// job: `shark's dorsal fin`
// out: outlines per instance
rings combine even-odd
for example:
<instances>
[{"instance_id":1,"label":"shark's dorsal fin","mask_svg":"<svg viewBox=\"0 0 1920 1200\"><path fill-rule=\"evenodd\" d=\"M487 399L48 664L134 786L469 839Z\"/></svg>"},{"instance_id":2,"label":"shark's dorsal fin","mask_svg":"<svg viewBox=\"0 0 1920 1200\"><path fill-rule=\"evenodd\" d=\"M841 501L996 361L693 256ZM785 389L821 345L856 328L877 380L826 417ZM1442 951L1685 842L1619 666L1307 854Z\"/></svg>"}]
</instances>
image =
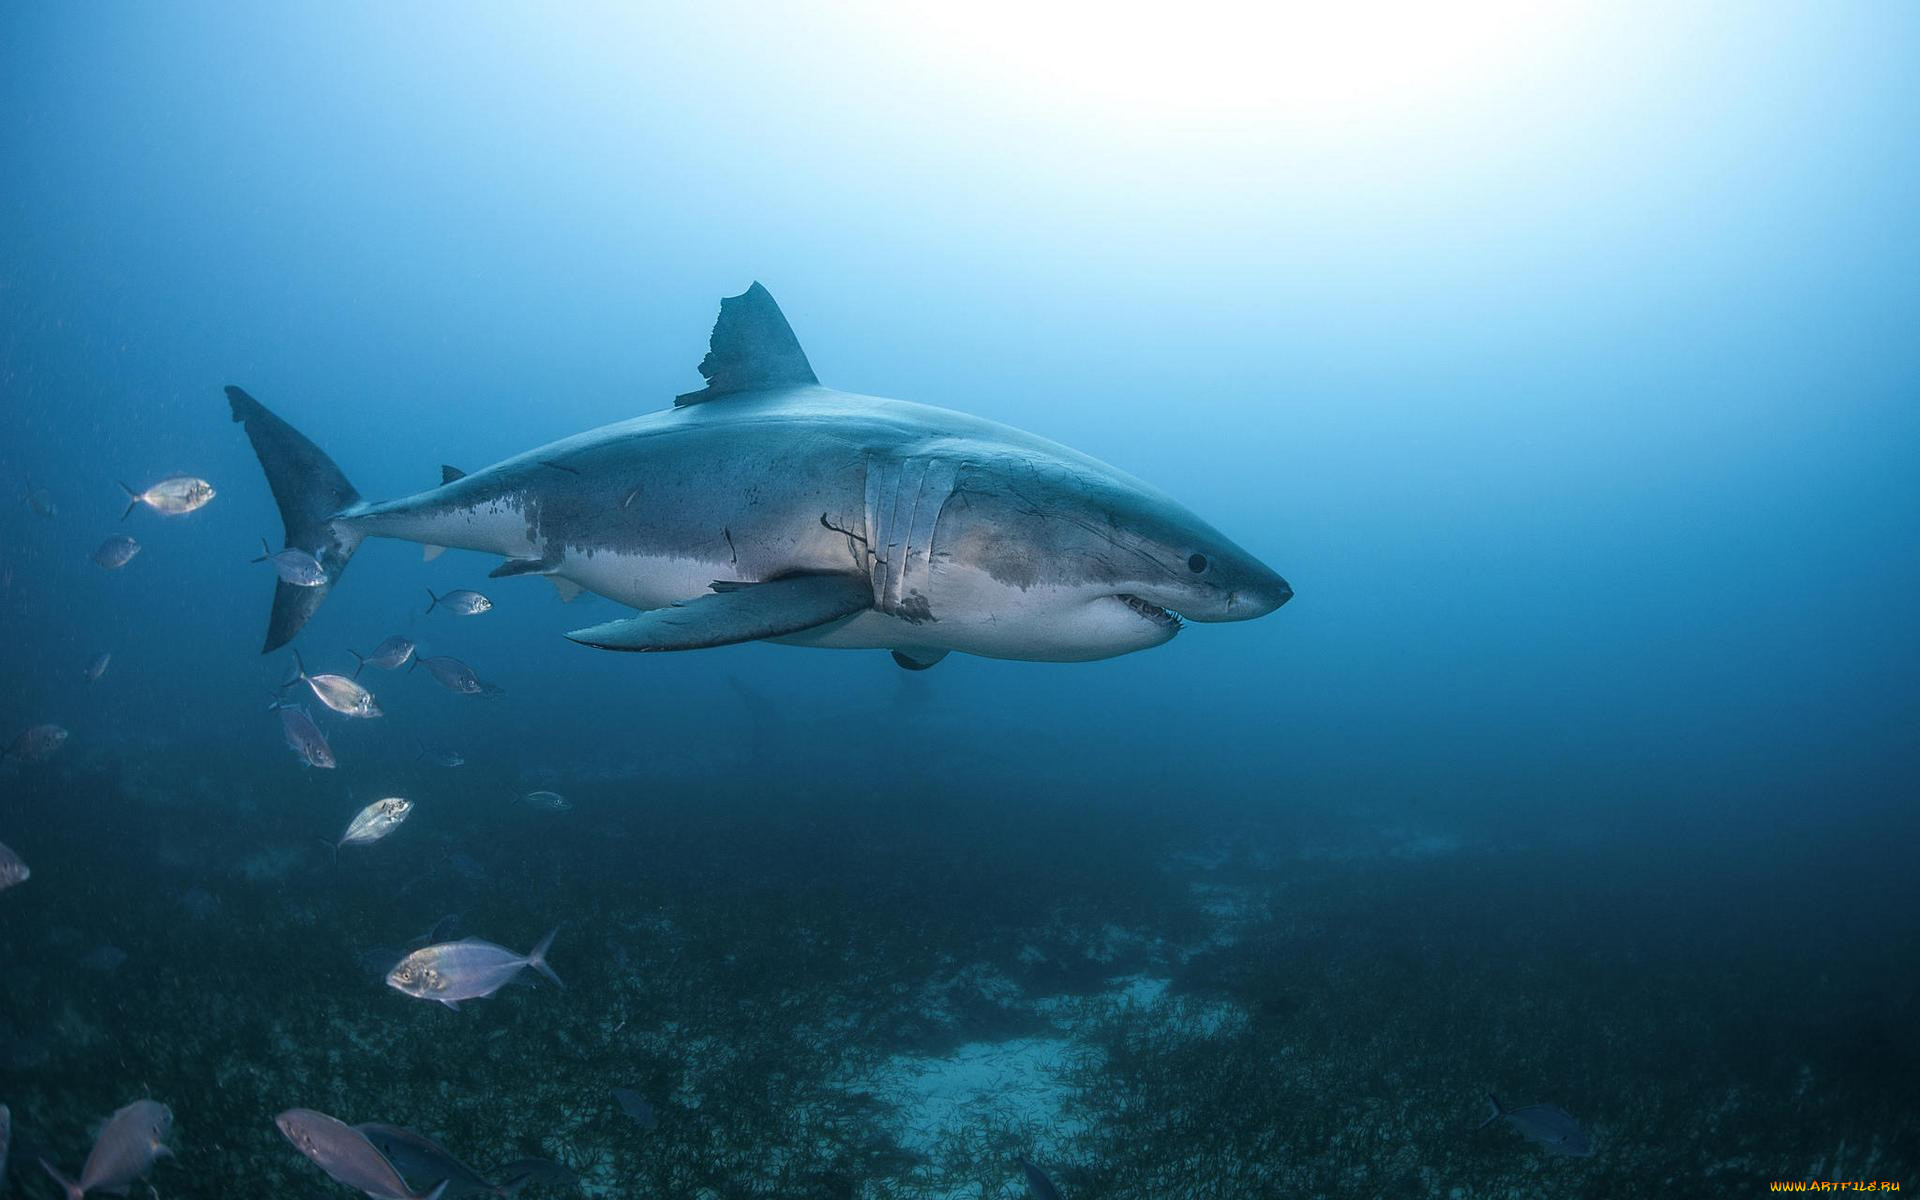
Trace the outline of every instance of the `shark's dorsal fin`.
<instances>
[{"instance_id":1,"label":"shark's dorsal fin","mask_svg":"<svg viewBox=\"0 0 1920 1200\"><path fill-rule=\"evenodd\" d=\"M818 382L802 348L775 301L763 286L756 281L742 295L724 298L710 340L710 349L697 368L708 384L701 390L677 396L676 407L704 402L737 393L786 386L812 385Z\"/></svg>"}]
</instances>

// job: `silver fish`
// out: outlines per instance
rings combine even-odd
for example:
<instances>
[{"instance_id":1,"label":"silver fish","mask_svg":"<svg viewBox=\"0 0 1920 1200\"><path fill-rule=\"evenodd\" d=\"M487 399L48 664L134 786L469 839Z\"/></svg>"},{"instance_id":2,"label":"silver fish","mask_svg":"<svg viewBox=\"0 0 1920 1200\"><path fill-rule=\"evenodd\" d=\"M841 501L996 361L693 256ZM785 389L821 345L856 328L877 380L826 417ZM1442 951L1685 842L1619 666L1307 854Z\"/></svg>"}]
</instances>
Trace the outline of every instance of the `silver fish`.
<instances>
[{"instance_id":1,"label":"silver fish","mask_svg":"<svg viewBox=\"0 0 1920 1200\"><path fill-rule=\"evenodd\" d=\"M365 845L386 837L408 818L413 807L412 801L399 797L390 797L373 802L360 811L352 820L336 846L336 850L347 845Z\"/></svg>"},{"instance_id":2,"label":"silver fish","mask_svg":"<svg viewBox=\"0 0 1920 1200\"><path fill-rule=\"evenodd\" d=\"M263 537L262 542L263 554L249 561L252 563L268 562L282 581L298 587L314 588L326 585L329 581L325 567L311 554L298 548L290 547L275 553Z\"/></svg>"},{"instance_id":3,"label":"silver fish","mask_svg":"<svg viewBox=\"0 0 1920 1200\"><path fill-rule=\"evenodd\" d=\"M97 682L105 673L112 657L110 652L101 652L93 657L83 669L83 675L90 682Z\"/></svg>"},{"instance_id":4,"label":"silver fish","mask_svg":"<svg viewBox=\"0 0 1920 1200\"><path fill-rule=\"evenodd\" d=\"M376 718L383 715L372 693L349 677L333 674L309 675L298 653L294 651L295 673L286 683L304 682L325 707L350 717L363 718Z\"/></svg>"},{"instance_id":5,"label":"silver fish","mask_svg":"<svg viewBox=\"0 0 1920 1200\"><path fill-rule=\"evenodd\" d=\"M20 884L30 878L30 869L17 853L4 844L0 844L0 891Z\"/></svg>"},{"instance_id":6,"label":"silver fish","mask_svg":"<svg viewBox=\"0 0 1920 1200\"><path fill-rule=\"evenodd\" d=\"M312 768L329 769L336 767L336 760L324 735L305 708L290 704L276 703L283 727L283 735L288 746Z\"/></svg>"},{"instance_id":7,"label":"silver fish","mask_svg":"<svg viewBox=\"0 0 1920 1200\"><path fill-rule=\"evenodd\" d=\"M1505 1109L1491 1092L1487 1096L1492 1112L1478 1128L1483 1129L1503 1118L1526 1137L1552 1153L1575 1157L1587 1157L1593 1154L1592 1144L1585 1133L1570 1114L1553 1105L1531 1105L1513 1109Z\"/></svg>"},{"instance_id":8,"label":"silver fish","mask_svg":"<svg viewBox=\"0 0 1920 1200\"><path fill-rule=\"evenodd\" d=\"M106 570L116 570L126 565L140 550L140 544L130 536L116 535L106 539L92 555L92 561Z\"/></svg>"},{"instance_id":9,"label":"silver fish","mask_svg":"<svg viewBox=\"0 0 1920 1200\"><path fill-rule=\"evenodd\" d=\"M398 634L385 639L368 654L363 656L352 650L347 651L356 658L357 663L354 678L368 665L387 670L394 670L406 665L415 653L415 645L408 639Z\"/></svg>"},{"instance_id":10,"label":"silver fish","mask_svg":"<svg viewBox=\"0 0 1920 1200\"><path fill-rule=\"evenodd\" d=\"M456 659L444 656L424 657L416 656L415 665L424 666L438 683L448 690L460 694L480 694L486 689L470 667Z\"/></svg>"},{"instance_id":11,"label":"silver fish","mask_svg":"<svg viewBox=\"0 0 1920 1200\"><path fill-rule=\"evenodd\" d=\"M475 938L422 948L406 956L388 976L387 983L408 996L437 1001L457 1010L461 1001L489 997L529 966L534 968L558 985L565 987L546 962L546 955L557 929L549 932L524 958L503 947Z\"/></svg>"},{"instance_id":12,"label":"silver fish","mask_svg":"<svg viewBox=\"0 0 1920 1200\"><path fill-rule=\"evenodd\" d=\"M416 1193L390 1161L359 1131L326 1114L310 1109L290 1109L274 1117L276 1125L293 1146L335 1181L377 1200L438 1200L447 1187L444 1183L425 1193Z\"/></svg>"},{"instance_id":13,"label":"silver fish","mask_svg":"<svg viewBox=\"0 0 1920 1200\"><path fill-rule=\"evenodd\" d=\"M417 1186L443 1184L447 1198L483 1195L502 1197L511 1196L514 1189L493 1184L432 1138L406 1127L367 1121L353 1126L404 1176Z\"/></svg>"},{"instance_id":14,"label":"silver fish","mask_svg":"<svg viewBox=\"0 0 1920 1200\"><path fill-rule=\"evenodd\" d=\"M533 807L552 812L570 812L573 806L565 797L555 792L542 790L529 793L524 797L524 801Z\"/></svg>"},{"instance_id":15,"label":"silver fish","mask_svg":"<svg viewBox=\"0 0 1920 1200\"><path fill-rule=\"evenodd\" d=\"M1048 1177L1035 1165L1024 1159L1016 1160L1023 1173L1031 1200L1061 1200L1059 1193Z\"/></svg>"},{"instance_id":16,"label":"silver fish","mask_svg":"<svg viewBox=\"0 0 1920 1200\"><path fill-rule=\"evenodd\" d=\"M37 762L45 760L59 750L69 736L68 730L53 724L42 724L23 731L4 751L0 751L0 761L11 758L24 762Z\"/></svg>"},{"instance_id":17,"label":"silver fish","mask_svg":"<svg viewBox=\"0 0 1920 1200\"><path fill-rule=\"evenodd\" d=\"M102 1126L77 1180L67 1178L43 1158L40 1164L64 1190L69 1200L81 1200L86 1193L96 1191L126 1192L133 1183L145 1177L158 1159L173 1154L164 1142L171 1129L173 1114L167 1106L151 1100L138 1100L116 1111Z\"/></svg>"},{"instance_id":18,"label":"silver fish","mask_svg":"<svg viewBox=\"0 0 1920 1200\"><path fill-rule=\"evenodd\" d=\"M444 606L458 615L468 616L482 614L489 611L494 607L492 601L480 593L467 589L461 589L437 596L429 587L430 604L426 611L430 613L437 606Z\"/></svg>"},{"instance_id":19,"label":"silver fish","mask_svg":"<svg viewBox=\"0 0 1920 1200\"><path fill-rule=\"evenodd\" d=\"M124 483L118 484L129 499L123 515L123 521L142 503L163 515L179 515L192 512L202 507L214 498L215 492L212 486L204 480L189 476L174 476L162 480L143 491L136 491Z\"/></svg>"},{"instance_id":20,"label":"silver fish","mask_svg":"<svg viewBox=\"0 0 1920 1200\"><path fill-rule=\"evenodd\" d=\"M26 494L26 501L31 511L42 518L54 518L58 512L57 506L49 492L43 488L29 488Z\"/></svg>"}]
</instances>

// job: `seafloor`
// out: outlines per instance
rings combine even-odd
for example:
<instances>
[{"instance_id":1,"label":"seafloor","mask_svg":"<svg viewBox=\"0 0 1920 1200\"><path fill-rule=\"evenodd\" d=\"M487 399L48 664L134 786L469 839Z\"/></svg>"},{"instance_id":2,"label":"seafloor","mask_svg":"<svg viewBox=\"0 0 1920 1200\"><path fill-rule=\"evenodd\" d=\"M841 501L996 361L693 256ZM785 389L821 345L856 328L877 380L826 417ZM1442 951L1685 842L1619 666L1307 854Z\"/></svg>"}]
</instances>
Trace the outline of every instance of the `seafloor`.
<instances>
[{"instance_id":1,"label":"seafloor","mask_svg":"<svg viewBox=\"0 0 1920 1200\"><path fill-rule=\"evenodd\" d=\"M0 1096L14 1112L13 1194L52 1194L33 1158L77 1166L100 1116L143 1094L173 1106L177 1154L151 1177L157 1196L345 1196L283 1141L270 1116L292 1105L421 1127L481 1167L532 1154L564 1160L596 1197L1018 1197L1017 1156L1041 1162L1068 1200L1346 1196L1605 1197L1760 1194L1776 1178L1918 1180L1920 1047L1910 881L1893 846L1837 887L1809 877L1775 831L1749 838L1645 821L1631 843L1512 805L1465 823L1418 799L1362 805L1194 783L1185 763L1121 789L1093 784L1037 732L880 769L818 739L811 755L670 756L645 766L556 779L576 807L559 815L522 807L523 764L483 757L452 771L418 763L382 781L417 801L414 818L386 842L332 859L324 845L349 815L351 772L300 772L281 753L76 742L50 763L0 771L0 830L35 873L0 901ZM401 946L452 912L464 930L522 950L557 923L552 961L566 990L535 980L454 1013L384 987L376 949ZM1485 1091L1574 1112L1598 1146L1591 1159L1553 1158L1501 1124L1478 1132ZM641 1129L611 1102L615 1086L649 1097L659 1121Z\"/></svg>"}]
</instances>

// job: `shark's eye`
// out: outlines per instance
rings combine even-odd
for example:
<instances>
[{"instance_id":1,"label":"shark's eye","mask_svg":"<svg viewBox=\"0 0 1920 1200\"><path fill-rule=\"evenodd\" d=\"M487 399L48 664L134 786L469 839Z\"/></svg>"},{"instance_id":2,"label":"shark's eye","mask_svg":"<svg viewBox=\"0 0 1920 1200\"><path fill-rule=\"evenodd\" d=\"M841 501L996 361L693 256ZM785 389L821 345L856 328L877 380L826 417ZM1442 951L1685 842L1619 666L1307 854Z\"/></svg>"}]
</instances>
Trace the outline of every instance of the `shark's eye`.
<instances>
[{"instance_id":1,"label":"shark's eye","mask_svg":"<svg viewBox=\"0 0 1920 1200\"><path fill-rule=\"evenodd\" d=\"M1209 566L1209 561L1206 555L1199 553L1194 553L1187 561L1188 569L1195 574L1205 573Z\"/></svg>"}]
</instances>

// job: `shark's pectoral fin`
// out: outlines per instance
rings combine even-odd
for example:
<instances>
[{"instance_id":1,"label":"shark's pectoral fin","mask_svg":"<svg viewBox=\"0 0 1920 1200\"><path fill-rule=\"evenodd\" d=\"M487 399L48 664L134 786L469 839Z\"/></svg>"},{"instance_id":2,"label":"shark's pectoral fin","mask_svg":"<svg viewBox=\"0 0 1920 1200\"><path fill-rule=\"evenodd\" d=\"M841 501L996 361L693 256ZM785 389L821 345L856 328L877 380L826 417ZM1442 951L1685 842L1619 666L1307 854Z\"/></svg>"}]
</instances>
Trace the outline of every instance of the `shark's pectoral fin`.
<instances>
[{"instance_id":1,"label":"shark's pectoral fin","mask_svg":"<svg viewBox=\"0 0 1920 1200\"><path fill-rule=\"evenodd\" d=\"M922 671L930 668L944 659L949 652L945 650L907 650L895 649L891 651L892 660L901 668L912 671Z\"/></svg>"},{"instance_id":2,"label":"shark's pectoral fin","mask_svg":"<svg viewBox=\"0 0 1920 1200\"><path fill-rule=\"evenodd\" d=\"M641 652L699 649L789 635L858 613L873 606L872 582L864 575L809 574L760 583L716 583L714 592L665 608L648 611L634 617L570 632L565 636L581 644L617 651Z\"/></svg>"}]
</instances>

